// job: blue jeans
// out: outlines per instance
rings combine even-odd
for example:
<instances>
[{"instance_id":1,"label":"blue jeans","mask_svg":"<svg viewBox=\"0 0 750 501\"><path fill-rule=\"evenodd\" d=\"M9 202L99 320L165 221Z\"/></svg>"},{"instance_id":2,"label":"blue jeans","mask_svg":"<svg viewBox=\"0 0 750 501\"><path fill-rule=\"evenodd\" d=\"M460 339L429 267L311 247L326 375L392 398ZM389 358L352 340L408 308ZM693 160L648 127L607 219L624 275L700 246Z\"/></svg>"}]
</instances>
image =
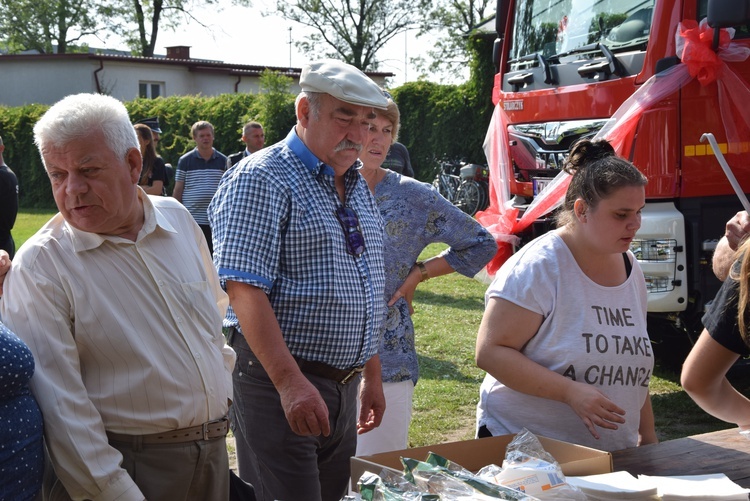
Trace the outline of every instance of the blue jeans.
<instances>
[{"instance_id":1,"label":"blue jeans","mask_svg":"<svg viewBox=\"0 0 750 501\"><path fill-rule=\"evenodd\" d=\"M318 390L328 407L331 432L329 437L299 436L291 430L283 410L278 392L239 331L231 328L229 336L230 344L237 353L237 363L233 372L234 402L230 409L231 426L235 437L240 477L254 486L258 501L339 501L348 491L350 472L350 457L356 453L356 404L358 396L358 379L343 385L333 381L308 374L304 374Z\"/></svg>"}]
</instances>

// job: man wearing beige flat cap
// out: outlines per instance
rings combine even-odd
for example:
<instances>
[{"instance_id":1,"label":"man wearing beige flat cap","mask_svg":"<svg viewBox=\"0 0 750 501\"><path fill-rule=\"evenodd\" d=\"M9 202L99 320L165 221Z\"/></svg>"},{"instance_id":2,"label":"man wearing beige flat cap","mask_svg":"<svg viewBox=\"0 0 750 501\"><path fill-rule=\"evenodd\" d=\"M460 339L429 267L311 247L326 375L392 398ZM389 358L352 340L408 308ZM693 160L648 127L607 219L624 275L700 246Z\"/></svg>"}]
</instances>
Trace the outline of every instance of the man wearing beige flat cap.
<instances>
[{"instance_id":1,"label":"man wearing beige flat cap","mask_svg":"<svg viewBox=\"0 0 750 501\"><path fill-rule=\"evenodd\" d=\"M286 138L227 171L208 210L215 241L214 262L231 302L224 324L239 359L233 375L234 405L230 413L236 438L240 477L254 485L259 500L339 501L347 490L350 458L356 451L356 433L364 433L379 425L385 407L377 355L378 333L384 319L384 267L382 245L383 226L375 202L358 171L358 156L367 135L369 120L388 103L377 85L358 69L332 59L305 65L300 80L302 91L296 101L297 123ZM363 410L357 416L357 397Z\"/></svg>"}]
</instances>

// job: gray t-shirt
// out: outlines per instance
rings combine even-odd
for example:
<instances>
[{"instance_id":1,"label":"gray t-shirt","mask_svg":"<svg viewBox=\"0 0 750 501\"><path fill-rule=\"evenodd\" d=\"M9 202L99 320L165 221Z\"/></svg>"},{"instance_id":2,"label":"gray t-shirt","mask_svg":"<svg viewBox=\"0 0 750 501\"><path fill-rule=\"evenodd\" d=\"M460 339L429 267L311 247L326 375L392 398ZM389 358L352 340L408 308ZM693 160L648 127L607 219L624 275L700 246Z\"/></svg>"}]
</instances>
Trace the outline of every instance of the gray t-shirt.
<instances>
[{"instance_id":1,"label":"gray t-shirt","mask_svg":"<svg viewBox=\"0 0 750 501\"><path fill-rule=\"evenodd\" d=\"M495 297L502 298L545 317L541 327L523 349L523 354L544 367L577 381L593 385L626 411L626 422L616 430L599 429L601 439L596 440L571 408L564 403L520 393L507 387L488 374L481 385L477 416L477 427L484 425L494 435L514 433L525 427L535 434L609 451L637 446L641 409L646 399L654 361L646 326L647 299L644 277L632 254L628 252L633 268L628 279L619 286L607 287L595 283L583 273L563 240L555 232L549 232L526 245L501 267L486 294L486 300Z\"/></svg>"}]
</instances>

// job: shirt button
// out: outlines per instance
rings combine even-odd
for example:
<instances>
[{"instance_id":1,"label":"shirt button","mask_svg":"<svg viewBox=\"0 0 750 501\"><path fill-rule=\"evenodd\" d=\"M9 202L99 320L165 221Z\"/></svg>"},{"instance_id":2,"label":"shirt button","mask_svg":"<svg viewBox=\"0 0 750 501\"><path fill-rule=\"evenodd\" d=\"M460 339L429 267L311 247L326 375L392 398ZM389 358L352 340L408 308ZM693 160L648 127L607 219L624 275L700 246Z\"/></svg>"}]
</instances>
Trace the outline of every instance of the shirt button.
<instances>
[{"instance_id":1,"label":"shirt button","mask_svg":"<svg viewBox=\"0 0 750 501\"><path fill-rule=\"evenodd\" d=\"M176 320L177 323L182 323L182 319L181 317L177 317Z\"/></svg>"},{"instance_id":2,"label":"shirt button","mask_svg":"<svg viewBox=\"0 0 750 501\"><path fill-rule=\"evenodd\" d=\"M200 359L201 358L201 354L199 353L195 353L194 356L196 359Z\"/></svg>"},{"instance_id":3,"label":"shirt button","mask_svg":"<svg viewBox=\"0 0 750 501\"><path fill-rule=\"evenodd\" d=\"M158 283L159 286L162 287L164 286L164 282L161 280L159 280Z\"/></svg>"}]
</instances>

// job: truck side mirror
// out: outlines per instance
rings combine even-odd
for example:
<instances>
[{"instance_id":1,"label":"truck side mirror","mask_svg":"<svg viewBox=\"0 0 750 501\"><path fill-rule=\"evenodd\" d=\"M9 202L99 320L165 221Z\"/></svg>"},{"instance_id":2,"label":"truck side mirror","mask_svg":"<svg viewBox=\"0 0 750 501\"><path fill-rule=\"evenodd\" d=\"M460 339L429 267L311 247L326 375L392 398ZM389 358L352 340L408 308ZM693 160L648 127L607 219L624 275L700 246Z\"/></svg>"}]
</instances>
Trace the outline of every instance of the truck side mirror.
<instances>
[{"instance_id":1,"label":"truck side mirror","mask_svg":"<svg viewBox=\"0 0 750 501\"><path fill-rule=\"evenodd\" d=\"M719 29L736 25L750 23L750 0L709 0L707 7L707 21L709 26L715 29L713 41L713 50L716 51L719 45Z\"/></svg>"},{"instance_id":2,"label":"truck side mirror","mask_svg":"<svg viewBox=\"0 0 750 501\"><path fill-rule=\"evenodd\" d=\"M722 28L745 24L750 22L750 0L709 0L707 7L707 23L713 28Z\"/></svg>"}]
</instances>

